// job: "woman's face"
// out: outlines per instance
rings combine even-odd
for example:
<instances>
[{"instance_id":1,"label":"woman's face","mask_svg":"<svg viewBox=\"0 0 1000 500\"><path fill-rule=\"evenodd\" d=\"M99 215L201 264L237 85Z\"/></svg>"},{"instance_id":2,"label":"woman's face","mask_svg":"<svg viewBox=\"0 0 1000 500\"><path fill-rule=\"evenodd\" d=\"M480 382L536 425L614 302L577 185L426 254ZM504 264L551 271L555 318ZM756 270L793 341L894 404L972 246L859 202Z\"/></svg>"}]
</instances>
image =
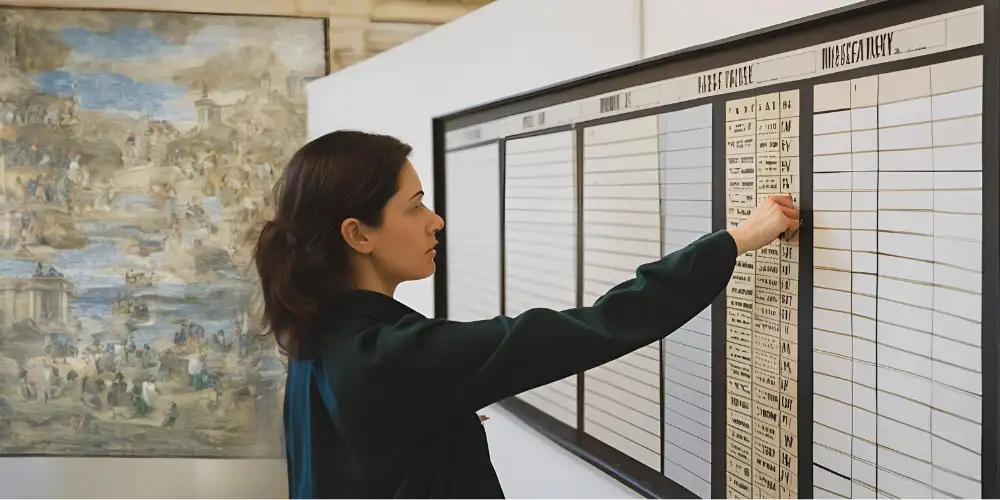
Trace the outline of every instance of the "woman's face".
<instances>
[{"instance_id":1,"label":"woman's face","mask_svg":"<svg viewBox=\"0 0 1000 500\"><path fill-rule=\"evenodd\" d=\"M378 229L367 228L365 232L369 236L372 250L371 255L377 271L383 278L398 283L426 278L435 273L436 233L444 227L444 220L424 205L424 194L422 184L413 166L408 161L401 172L397 192L384 207L382 224Z\"/></svg>"}]
</instances>

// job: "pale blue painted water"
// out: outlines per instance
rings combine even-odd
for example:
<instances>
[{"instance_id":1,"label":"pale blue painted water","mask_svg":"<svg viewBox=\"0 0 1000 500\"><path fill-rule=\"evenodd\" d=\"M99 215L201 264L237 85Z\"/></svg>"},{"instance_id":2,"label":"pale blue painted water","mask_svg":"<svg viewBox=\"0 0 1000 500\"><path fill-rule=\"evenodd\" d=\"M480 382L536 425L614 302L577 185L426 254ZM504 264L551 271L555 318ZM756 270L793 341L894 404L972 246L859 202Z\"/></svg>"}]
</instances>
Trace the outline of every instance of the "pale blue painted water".
<instances>
[{"instance_id":1,"label":"pale blue painted water","mask_svg":"<svg viewBox=\"0 0 1000 500\"><path fill-rule=\"evenodd\" d=\"M80 250L61 250L52 262L44 262L53 266L76 285L76 295L71 304L70 314L79 317L88 333L99 333L106 327L112 305L120 293L125 292L124 272L130 268L140 272L163 268L166 261L166 252L158 252L146 257L124 254L118 246L123 236L135 236L151 240L163 240L161 235L145 234L135 225L114 221L88 221L77 223L77 228L89 237L89 246ZM154 339L171 339L182 321L189 320L202 325L209 334L223 328L227 334L232 334L241 293L245 290L237 268L217 270L219 280L209 283L189 284L165 280L156 282L150 287L134 291L134 295L146 301L151 313L151 321L134 331L136 343L153 343ZM37 265L35 261L0 258L0 274L14 276L31 276ZM151 201L143 195L120 196L114 211L131 212L153 209ZM215 198L204 203L208 218L218 222L221 206Z\"/></svg>"}]
</instances>

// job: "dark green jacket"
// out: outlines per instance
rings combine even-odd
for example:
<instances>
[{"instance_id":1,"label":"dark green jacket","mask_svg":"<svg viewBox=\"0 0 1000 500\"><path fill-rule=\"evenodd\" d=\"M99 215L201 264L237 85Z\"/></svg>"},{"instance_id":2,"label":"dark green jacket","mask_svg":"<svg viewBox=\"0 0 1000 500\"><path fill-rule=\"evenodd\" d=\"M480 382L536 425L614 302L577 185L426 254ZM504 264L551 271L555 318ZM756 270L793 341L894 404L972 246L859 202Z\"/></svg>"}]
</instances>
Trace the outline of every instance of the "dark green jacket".
<instances>
[{"instance_id":1,"label":"dark green jacket","mask_svg":"<svg viewBox=\"0 0 1000 500\"><path fill-rule=\"evenodd\" d=\"M504 496L490 460L486 435L475 411L493 403L608 362L667 336L703 310L723 291L731 276L737 255L736 243L727 232L711 234L656 262L638 267L636 278L616 286L592 306L561 311L532 309L515 318L502 317L467 323L427 318L389 297L375 292L353 291L342 297L330 313L328 344L316 357L290 361L285 400L285 430L290 496L294 498L390 498L496 498Z\"/></svg>"}]
</instances>

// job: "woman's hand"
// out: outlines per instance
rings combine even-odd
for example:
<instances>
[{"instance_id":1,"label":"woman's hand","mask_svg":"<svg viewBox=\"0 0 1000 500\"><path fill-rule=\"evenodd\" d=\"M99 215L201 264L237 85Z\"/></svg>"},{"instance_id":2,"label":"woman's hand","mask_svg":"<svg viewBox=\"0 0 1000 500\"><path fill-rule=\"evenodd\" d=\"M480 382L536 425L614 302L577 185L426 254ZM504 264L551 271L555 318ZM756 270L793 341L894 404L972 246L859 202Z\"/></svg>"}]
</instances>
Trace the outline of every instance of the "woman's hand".
<instances>
[{"instance_id":1,"label":"woman's hand","mask_svg":"<svg viewBox=\"0 0 1000 500\"><path fill-rule=\"evenodd\" d=\"M772 195L759 205L739 227L728 230L736 243L739 254L756 250L772 242L785 231L798 229L800 224L799 210L793 206L791 195Z\"/></svg>"}]
</instances>

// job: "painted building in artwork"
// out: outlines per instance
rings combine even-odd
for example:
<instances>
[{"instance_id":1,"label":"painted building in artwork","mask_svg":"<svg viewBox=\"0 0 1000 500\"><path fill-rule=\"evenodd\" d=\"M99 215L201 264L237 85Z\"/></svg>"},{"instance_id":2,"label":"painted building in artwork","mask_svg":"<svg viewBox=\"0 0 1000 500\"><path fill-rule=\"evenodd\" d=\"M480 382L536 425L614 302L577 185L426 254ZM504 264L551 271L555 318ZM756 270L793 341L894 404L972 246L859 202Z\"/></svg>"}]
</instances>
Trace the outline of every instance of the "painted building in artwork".
<instances>
[{"instance_id":1,"label":"painted building in artwork","mask_svg":"<svg viewBox=\"0 0 1000 500\"><path fill-rule=\"evenodd\" d=\"M0 325L8 327L17 322L28 319L40 324L68 325L70 318L69 308L75 289L73 283L63 277L24 277L0 276Z\"/></svg>"},{"instance_id":2,"label":"painted building in artwork","mask_svg":"<svg viewBox=\"0 0 1000 500\"><path fill-rule=\"evenodd\" d=\"M274 100L272 94L281 92L272 86L271 75L265 72L260 78L257 90L249 95L244 99L236 103L224 105L209 97L207 89L203 89L202 96L194 103L197 113L198 127L202 130L223 124L240 106L250 102L255 102L261 104L270 104ZM306 80L300 72L294 71L286 77L286 96L289 100L301 102L305 100L305 92Z\"/></svg>"},{"instance_id":3,"label":"painted building in artwork","mask_svg":"<svg viewBox=\"0 0 1000 500\"><path fill-rule=\"evenodd\" d=\"M25 226L25 220L26 216L30 216L30 210L23 207L12 208L10 206L0 209L0 241L0 245L5 247L7 242L19 239L22 235L22 230Z\"/></svg>"},{"instance_id":4,"label":"painted building in artwork","mask_svg":"<svg viewBox=\"0 0 1000 500\"><path fill-rule=\"evenodd\" d=\"M206 95L208 94L204 94L201 98L194 102L197 112L198 125L202 130L222 123L222 107L213 100Z\"/></svg>"},{"instance_id":5,"label":"painted building in artwork","mask_svg":"<svg viewBox=\"0 0 1000 500\"><path fill-rule=\"evenodd\" d=\"M260 84L259 91L257 97L259 102L268 103L271 91L271 77L269 72L265 72L260 79Z\"/></svg>"},{"instance_id":6,"label":"painted building in artwork","mask_svg":"<svg viewBox=\"0 0 1000 500\"><path fill-rule=\"evenodd\" d=\"M0 16L0 69L7 71L13 71L19 69L18 58L19 47L20 49L18 22L16 18L10 14Z\"/></svg>"},{"instance_id":7,"label":"painted building in artwork","mask_svg":"<svg viewBox=\"0 0 1000 500\"><path fill-rule=\"evenodd\" d=\"M287 97L292 100L303 100L305 97L305 81L301 72L293 71L289 73L286 79L286 87Z\"/></svg>"}]
</instances>

